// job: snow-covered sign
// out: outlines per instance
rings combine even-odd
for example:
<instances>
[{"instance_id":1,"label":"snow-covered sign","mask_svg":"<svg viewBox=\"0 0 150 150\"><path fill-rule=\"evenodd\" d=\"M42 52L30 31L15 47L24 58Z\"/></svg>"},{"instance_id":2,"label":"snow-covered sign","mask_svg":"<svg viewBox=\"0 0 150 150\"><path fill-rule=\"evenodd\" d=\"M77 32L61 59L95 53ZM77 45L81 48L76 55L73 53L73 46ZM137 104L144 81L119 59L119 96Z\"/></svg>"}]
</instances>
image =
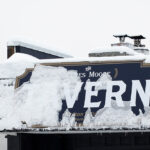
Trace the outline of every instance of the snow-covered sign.
<instances>
[{"instance_id":1,"label":"snow-covered sign","mask_svg":"<svg viewBox=\"0 0 150 150\"><path fill-rule=\"evenodd\" d=\"M97 62L79 62L57 63L47 63L41 64L36 65L34 69L26 69L26 73L16 78L16 90L20 90L24 88L25 93L27 90L25 86L31 87L28 89L28 97L34 97L41 100L41 106L45 101L44 99L51 101L51 106L47 106L56 108L53 113L47 115L46 117L49 118L49 122L43 123L35 121L35 123L47 126L48 127L52 126L58 128L62 128L69 129L78 127L83 128L93 129L110 128L135 128L150 127L150 120L144 121L143 116L141 115L149 116L150 98L150 64L146 64L141 61L122 61L118 62L107 62L103 63ZM35 91L30 94L29 89ZM44 93L39 95L40 90ZM55 114L53 119L51 114ZM35 106L38 101L34 100L36 102Z\"/></svg>"}]
</instances>

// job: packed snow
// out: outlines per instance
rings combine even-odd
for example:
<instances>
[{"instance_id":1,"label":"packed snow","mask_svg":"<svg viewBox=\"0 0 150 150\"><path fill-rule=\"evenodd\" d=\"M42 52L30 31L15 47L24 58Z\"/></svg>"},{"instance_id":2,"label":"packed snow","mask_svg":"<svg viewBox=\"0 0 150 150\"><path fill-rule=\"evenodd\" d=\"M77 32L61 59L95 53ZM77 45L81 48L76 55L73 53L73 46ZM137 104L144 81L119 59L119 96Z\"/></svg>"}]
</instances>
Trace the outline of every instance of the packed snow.
<instances>
[{"instance_id":1,"label":"packed snow","mask_svg":"<svg viewBox=\"0 0 150 150\"><path fill-rule=\"evenodd\" d=\"M134 50L130 48L123 46L114 46L110 47L106 47L98 49L96 49L89 52L92 53L101 53L110 52L114 52L127 53L129 55L133 55L131 56L136 55L143 55L141 54L140 54Z\"/></svg>"},{"instance_id":2,"label":"packed snow","mask_svg":"<svg viewBox=\"0 0 150 150\"><path fill-rule=\"evenodd\" d=\"M114 62L127 61L144 61L146 57L147 58L150 58L150 56L138 55L134 56L121 56L105 57L94 57L96 58L92 57L76 58L71 58L59 59L55 59L39 60L38 63L53 63L51 64L56 63L71 63L71 62L75 63L79 63L84 62L82 63L92 62L90 63L95 62L103 63L108 62L112 62L116 61Z\"/></svg>"},{"instance_id":3,"label":"packed snow","mask_svg":"<svg viewBox=\"0 0 150 150\"><path fill-rule=\"evenodd\" d=\"M23 122L25 122L27 126L31 127L31 126L39 124L40 125L44 126L57 127L59 122L58 121L58 112L60 111L61 107L62 99L64 99L64 88L65 84L69 85L70 89L74 89L75 85L79 82L80 82L80 79L75 71L67 71L65 68L61 67L54 67L44 66L38 65L40 66L36 66L33 72L32 76L30 80L30 84L28 83L25 84L21 87L17 89L14 94L12 94L8 91L10 93L5 100L1 105L0 117L2 118L0 125L0 129L3 130L1 129L23 128L22 123ZM7 105L8 109L6 109L5 105ZM48 115L49 117L46 116Z\"/></svg>"},{"instance_id":4,"label":"packed snow","mask_svg":"<svg viewBox=\"0 0 150 150\"><path fill-rule=\"evenodd\" d=\"M17 53L13 54L8 60L5 61L8 63L22 62L35 62L39 60L38 58L37 60L37 58L27 54Z\"/></svg>"},{"instance_id":5,"label":"packed snow","mask_svg":"<svg viewBox=\"0 0 150 150\"><path fill-rule=\"evenodd\" d=\"M33 68L34 66L34 61L35 63L38 59L28 55L24 54L17 54L17 53L12 56L6 61L5 62L0 64L0 117L1 119L6 117L8 114L13 108L13 104L14 88L16 76L23 74L26 68ZM2 122L0 122L0 127L2 124ZM7 124L4 125L6 125L5 129L7 126ZM10 121L11 123L11 120Z\"/></svg>"},{"instance_id":6,"label":"packed snow","mask_svg":"<svg viewBox=\"0 0 150 150\"><path fill-rule=\"evenodd\" d=\"M55 67L40 65L41 63L45 63L78 62L91 62L120 61L124 60L141 61L150 62L150 56L145 56L141 55L135 56L124 56L105 58L94 58L74 59L76 58L68 59L46 60L39 60L31 56L23 54L14 54L9 60L4 63L0 64L0 126L0 130L8 129L7 130L32 128L35 125L46 127L50 130L56 128L64 129L68 130L76 127L75 114L71 114L67 109L64 113L61 122L58 121L58 113L61 109L62 103L62 99L65 99L64 90L67 83L69 90L72 96L76 86L81 81L76 71L72 70L68 71L63 67ZM91 128L100 129L110 128L114 129L131 128L150 128L150 108L146 108L146 113L142 114L141 112L139 116L135 116L131 110L127 101L125 104L128 107L122 108L118 107L114 100L112 100L112 108L102 108L93 116L90 110L91 109L87 109L84 120L82 128L91 129ZM14 87L15 78L20 75L24 72L26 68L34 68L34 70L31 77L30 82L27 82L20 87L15 90ZM107 85L106 82L112 80L111 76L106 75L102 75L97 82L104 81L103 87L97 87L97 90L101 89L105 89ZM39 64L34 67L34 66L35 64Z\"/></svg>"}]
</instances>

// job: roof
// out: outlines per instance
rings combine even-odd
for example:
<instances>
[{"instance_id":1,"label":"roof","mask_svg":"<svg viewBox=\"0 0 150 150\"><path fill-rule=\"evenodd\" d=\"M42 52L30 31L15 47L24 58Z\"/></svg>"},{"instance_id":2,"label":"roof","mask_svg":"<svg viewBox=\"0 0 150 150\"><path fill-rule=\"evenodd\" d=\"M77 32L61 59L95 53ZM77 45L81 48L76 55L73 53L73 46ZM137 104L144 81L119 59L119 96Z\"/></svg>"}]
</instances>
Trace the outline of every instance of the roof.
<instances>
[{"instance_id":1,"label":"roof","mask_svg":"<svg viewBox=\"0 0 150 150\"><path fill-rule=\"evenodd\" d=\"M147 39L145 37L141 35L132 36L126 35L128 34L124 34L122 35L113 35L114 37L119 38L124 37L128 37L132 39Z\"/></svg>"},{"instance_id":2,"label":"roof","mask_svg":"<svg viewBox=\"0 0 150 150\"><path fill-rule=\"evenodd\" d=\"M136 35L138 36L128 36L129 38L134 39L147 39L145 37L141 35Z\"/></svg>"},{"instance_id":3,"label":"roof","mask_svg":"<svg viewBox=\"0 0 150 150\"><path fill-rule=\"evenodd\" d=\"M101 48L94 50L90 51L90 53L104 53L108 52L106 53L111 52L109 53L115 52L126 53L130 55L138 55L140 54L136 52L132 49L124 46L114 46L110 47Z\"/></svg>"},{"instance_id":4,"label":"roof","mask_svg":"<svg viewBox=\"0 0 150 150\"><path fill-rule=\"evenodd\" d=\"M143 61L147 60L147 64L148 63L150 62L150 55L149 57L141 54L142 55L138 54L140 55L128 56L120 56L104 57L95 57L79 58L73 58L57 59L46 59L40 60L37 62L35 63L37 64L41 64L45 63L50 64L70 64L68 63L74 64L72 63L77 64L81 63L85 64L89 62L93 63L97 62L98 63L103 63L103 64L107 62L117 62L119 63L123 61L123 62L127 61L127 62L131 61L135 61L135 62L139 61Z\"/></svg>"},{"instance_id":5,"label":"roof","mask_svg":"<svg viewBox=\"0 0 150 150\"><path fill-rule=\"evenodd\" d=\"M33 43L29 43L21 41L17 41L13 40L15 41L9 41L7 42L7 46L20 46L32 49L37 51L44 52L45 53L54 55L60 57L66 58L70 58L73 56L59 52L60 51L62 50L58 50L53 48L48 48L44 46L38 46L37 44Z\"/></svg>"},{"instance_id":6,"label":"roof","mask_svg":"<svg viewBox=\"0 0 150 150\"><path fill-rule=\"evenodd\" d=\"M122 35L113 35L114 37L119 38L124 37L128 37L128 35L126 34Z\"/></svg>"}]
</instances>

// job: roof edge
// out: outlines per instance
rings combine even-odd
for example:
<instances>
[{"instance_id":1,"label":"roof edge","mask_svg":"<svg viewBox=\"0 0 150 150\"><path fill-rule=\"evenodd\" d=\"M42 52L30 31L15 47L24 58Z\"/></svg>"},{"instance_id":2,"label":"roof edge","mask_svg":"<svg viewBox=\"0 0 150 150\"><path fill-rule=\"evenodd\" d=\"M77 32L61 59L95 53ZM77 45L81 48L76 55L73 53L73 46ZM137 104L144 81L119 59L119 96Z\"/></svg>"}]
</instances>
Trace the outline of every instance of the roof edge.
<instances>
[{"instance_id":1,"label":"roof edge","mask_svg":"<svg viewBox=\"0 0 150 150\"><path fill-rule=\"evenodd\" d=\"M25 42L23 42L18 40L16 41L17 40L12 41L14 40L10 41L7 42L7 46L20 46L28 48L42 52L54 55L65 58L72 58L72 56L70 55L59 52L59 50L55 49L57 50L50 50L54 48L50 48L42 46L38 46L38 45Z\"/></svg>"}]
</instances>

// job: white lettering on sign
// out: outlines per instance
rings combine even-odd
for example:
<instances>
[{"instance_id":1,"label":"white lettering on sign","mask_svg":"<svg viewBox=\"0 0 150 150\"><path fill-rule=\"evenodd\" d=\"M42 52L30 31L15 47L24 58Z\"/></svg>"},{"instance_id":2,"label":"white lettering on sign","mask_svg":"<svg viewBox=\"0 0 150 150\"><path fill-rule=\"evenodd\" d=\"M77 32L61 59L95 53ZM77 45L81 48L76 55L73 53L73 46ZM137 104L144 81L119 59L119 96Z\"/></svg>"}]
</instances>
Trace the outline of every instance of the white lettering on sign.
<instances>
[{"instance_id":1,"label":"white lettering on sign","mask_svg":"<svg viewBox=\"0 0 150 150\"><path fill-rule=\"evenodd\" d=\"M77 86L75 88L73 93L72 91L73 95L71 95L71 92L69 87L68 84L65 84L64 87L64 91L66 99L67 107L69 108L73 108L75 102L78 98L79 93L81 89L83 82L79 82L75 85Z\"/></svg>"},{"instance_id":2,"label":"white lettering on sign","mask_svg":"<svg viewBox=\"0 0 150 150\"><path fill-rule=\"evenodd\" d=\"M90 71L88 75L89 78L101 77L103 75L110 75L112 73L110 72L100 72ZM85 78L86 77L86 73L85 72L83 73L78 73L78 76L81 78Z\"/></svg>"},{"instance_id":3,"label":"white lettering on sign","mask_svg":"<svg viewBox=\"0 0 150 150\"><path fill-rule=\"evenodd\" d=\"M80 73L77 75L81 78L82 78L86 77L86 73Z\"/></svg>"},{"instance_id":4,"label":"white lettering on sign","mask_svg":"<svg viewBox=\"0 0 150 150\"><path fill-rule=\"evenodd\" d=\"M123 107L124 105L122 99L122 95L126 90L126 84L122 81L107 81L107 87L106 92L107 90L106 94L105 105L105 107L111 107L111 101L112 97L115 97L116 102L119 107ZM113 86L117 86L119 87L119 91L115 92L113 92Z\"/></svg>"},{"instance_id":5,"label":"white lettering on sign","mask_svg":"<svg viewBox=\"0 0 150 150\"><path fill-rule=\"evenodd\" d=\"M91 96L97 96L98 94L98 90L94 91L92 91L92 87L94 87L94 88L98 86L99 86L100 82L87 82L85 88L86 92L85 99L84 108L99 107L101 102L102 101L96 102L91 102Z\"/></svg>"},{"instance_id":6,"label":"white lettering on sign","mask_svg":"<svg viewBox=\"0 0 150 150\"><path fill-rule=\"evenodd\" d=\"M131 101L130 106L136 106L136 99L137 93L138 93L141 99L141 102L142 100L144 106L147 107L149 106L150 100L150 80L146 80L145 93L142 86L139 80L133 80L132 83L131 97Z\"/></svg>"},{"instance_id":7,"label":"white lettering on sign","mask_svg":"<svg viewBox=\"0 0 150 150\"><path fill-rule=\"evenodd\" d=\"M111 107L111 102L112 98L115 98L116 102L119 107L124 107L122 96L126 91L126 84L122 81L105 81L106 85L105 106L103 107ZM144 106L147 107L149 106L150 102L150 80L146 80L145 91L143 88L139 80L132 80L131 95L130 105L131 107L136 106L137 93L138 93ZM96 82L86 82L86 84L84 88L85 92L85 95L84 108L97 108L100 106L101 102L101 101L96 102L92 102L91 100L92 96L98 96L98 92L101 90L105 90L103 88L97 90L96 87L103 85L104 81L100 81ZM67 107L72 109L75 103L78 99L79 92L81 91L81 88L83 84L83 82L78 82L73 92L72 92L73 94L72 95L69 87L66 83L64 91L66 99ZM113 90L114 86L116 86L120 89L119 90L114 92Z\"/></svg>"},{"instance_id":8,"label":"white lettering on sign","mask_svg":"<svg viewBox=\"0 0 150 150\"><path fill-rule=\"evenodd\" d=\"M91 71L93 72L89 72L89 77L101 77L102 74L110 75L110 72L97 72Z\"/></svg>"}]
</instances>

